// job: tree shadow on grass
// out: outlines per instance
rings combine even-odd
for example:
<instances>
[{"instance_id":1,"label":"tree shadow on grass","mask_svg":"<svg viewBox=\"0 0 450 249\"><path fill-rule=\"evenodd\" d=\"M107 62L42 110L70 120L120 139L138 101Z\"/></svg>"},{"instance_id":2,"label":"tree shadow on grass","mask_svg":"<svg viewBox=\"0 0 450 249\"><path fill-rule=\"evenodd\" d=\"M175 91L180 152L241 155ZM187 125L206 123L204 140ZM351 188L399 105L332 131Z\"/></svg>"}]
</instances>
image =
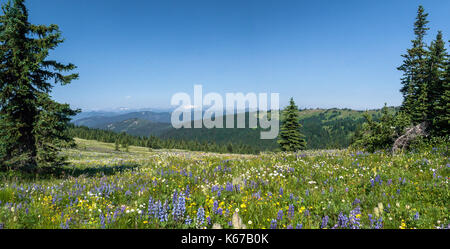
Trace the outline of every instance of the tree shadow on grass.
<instances>
[{"instance_id":1,"label":"tree shadow on grass","mask_svg":"<svg viewBox=\"0 0 450 249\"><path fill-rule=\"evenodd\" d=\"M6 171L4 170L0 170L0 181L32 182L38 180L64 179L71 178L82 177L109 176L128 171L132 171L136 169L141 166L138 164L123 164L125 165L103 166L100 165L96 166L70 166L70 165L59 167L51 168L47 168L42 170L38 173L33 173L17 171L10 170Z\"/></svg>"},{"instance_id":2,"label":"tree shadow on grass","mask_svg":"<svg viewBox=\"0 0 450 249\"><path fill-rule=\"evenodd\" d=\"M115 174L127 171L131 171L139 167L139 165L137 164L125 164L127 165L104 166L81 167L71 167L69 166L62 168L58 175L58 176L63 178L68 177L76 177L85 176L89 177L98 176L108 176L115 175Z\"/></svg>"}]
</instances>

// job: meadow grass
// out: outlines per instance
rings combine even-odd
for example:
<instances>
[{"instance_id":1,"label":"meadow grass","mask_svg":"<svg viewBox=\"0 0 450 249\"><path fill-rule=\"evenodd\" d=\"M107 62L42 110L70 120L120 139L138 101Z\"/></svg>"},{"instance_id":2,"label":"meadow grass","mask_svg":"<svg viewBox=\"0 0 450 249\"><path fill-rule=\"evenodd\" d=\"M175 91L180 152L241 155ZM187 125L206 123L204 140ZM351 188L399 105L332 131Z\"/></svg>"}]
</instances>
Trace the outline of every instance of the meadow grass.
<instances>
[{"instance_id":1,"label":"meadow grass","mask_svg":"<svg viewBox=\"0 0 450 249\"><path fill-rule=\"evenodd\" d=\"M131 146L128 152L114 152L114 144L77 139L78 148L64 151L70 161L63 175L46 179L25 180L17 177L2 176L0 187L0 228L14 229L23 228L68 229L91 228L249 228L302 228L311 229L352 228L372 229L449 228L449 188L448 182L450 170L447 146L424 149L420 152L392 155L382 152L372 154L345 150L330 150L306 151L298 153L267 153L259 155L244 155L222 154L182 151L154 150Z\"/></svg>"}]
</instances>

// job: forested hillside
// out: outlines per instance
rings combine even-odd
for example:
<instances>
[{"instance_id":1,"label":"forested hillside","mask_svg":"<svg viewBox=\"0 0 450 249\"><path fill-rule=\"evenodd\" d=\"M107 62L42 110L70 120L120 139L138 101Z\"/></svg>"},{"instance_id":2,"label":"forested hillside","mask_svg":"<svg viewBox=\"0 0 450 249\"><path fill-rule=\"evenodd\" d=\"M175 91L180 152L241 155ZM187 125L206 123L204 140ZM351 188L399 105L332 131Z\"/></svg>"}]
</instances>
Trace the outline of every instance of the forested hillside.
<instances>
[{"instance_id":1,"label":"forested hillside","mask_svg":"<svg viewBox=\"0 0 450 249\"><path fill-rule=\"evenodd\" d=\"M273 151L279 149L276 140L260 140L261 128L251 129L252 128L236 129L209 129L205 128L199 129L173 129L170 123L170 113L136 112L112 116L94 116L73 121L75 125L111 131L118 133L124 132L131 135L138 136L155 136L164 140L177 140L194 141L216 143L219 145L225 145L237 143L248 145L260 151ZM363 115L364 111L358 111L347 109L305 109L299 111L300 118L300 122L303 126L302 131L306 138L308 149L316 149L345 148L352 142L352 138L356 130L361 126L364 121ZM380 115L380 110L370 110L369 113L377 120ZM254 113L246 113L247 128L249 115L257 115ZM225 115L224 122L227 118Z\"/></svg>"}]
</instances>

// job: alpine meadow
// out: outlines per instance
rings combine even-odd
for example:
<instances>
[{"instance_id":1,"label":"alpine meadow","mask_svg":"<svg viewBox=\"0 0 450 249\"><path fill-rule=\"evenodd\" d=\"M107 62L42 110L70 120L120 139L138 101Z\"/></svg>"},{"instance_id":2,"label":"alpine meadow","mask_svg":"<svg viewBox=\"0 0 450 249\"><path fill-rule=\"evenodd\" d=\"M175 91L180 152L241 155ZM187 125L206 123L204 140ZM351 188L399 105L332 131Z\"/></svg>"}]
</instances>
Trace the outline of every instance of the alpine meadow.
<instances>
[{"instance_id":1,"label":"alpine meadow","mask_svg":"<svg viewBox=\"0 0 450 249\"><path fill-rule=\"evenodd\" d=\"M137 3L122 7L113 1L92 1L79 3L85 10L75 22L72 14L56 13L59 8L77 5L77 1L31 0L1 0L0 28L0 229L239 229L450 229L450 163L449 159L450 97L449 15L440 16L439 7L413 4L416 12L399 14L398 23L391 27L388 20L367 21L363 14L338 15L336 22L363 22L371 27L347 28L370 41L371 32L396 32L396 36L382 45L373 40L368 46L382 46L367 58L359 54L360 48L338 37L330 42L321 23L311 20L306 27L293 11L274 2L185 1L202 9L181 10L184 2L145 1L150 17L143 15ZM217 91L202 97L200 105L190 99L189 89L200 81L208 89ZM326 42L343 49L339 54L360 62L332 61ZM301 12L315 11L323 18L334 11L332 7L316 8L305 3ZM175 107L181 110L185 121L182 128L174 128L171 118ZM216 100L235 92L246 92L232 104ZM179 92L187 103L169 107L170 97ZM388 53L392 55L394 67L375 63ZM280 91L280 108L275 108L276 97L267 102L259 96L269 96ZM262 139L261 134L270 130L279 132L276 139ZM232 79L253 80L254 73L258 83L233 83ZM195 127L196 122L217 124L214 128ZM299 62L294 48L304 52L304 62ZM353 85L354 75L371 74ZM381 75L394 78L387 83L374 83L383 79ZM236 12L228 9L232 3L238 5ZM292 35L289 28L294 26L299 34ZM33 24L54 21L62 24ZM370 11L372 4L360 7ZM374 67L362 69L366 62ZM278 65L279 60L287 60L286 64ZM98 19L91 19L93 9ZM345 90L347 97L338 97ZM253 100L257 108L249 107ZM198 111L203 119L196 119Z\"/></svg>"}]
</instances>

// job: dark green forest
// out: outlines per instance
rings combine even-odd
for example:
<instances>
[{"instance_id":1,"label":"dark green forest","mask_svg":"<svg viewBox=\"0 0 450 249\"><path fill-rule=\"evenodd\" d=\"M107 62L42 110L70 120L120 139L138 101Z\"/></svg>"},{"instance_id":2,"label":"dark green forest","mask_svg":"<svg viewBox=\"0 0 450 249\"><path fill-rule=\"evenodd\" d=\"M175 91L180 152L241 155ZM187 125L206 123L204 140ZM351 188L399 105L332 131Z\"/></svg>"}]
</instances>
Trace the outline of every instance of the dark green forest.
<instances>
[{"instance_id":1,"label":"dark green forest","mask_svg":"<svg viewBox=\"0 0 450 249\"><path fill-rule=\"evenodd\" d=\"M95 137L104 142L114 142L111 136L115 137L118 132L120 137L127 133L130 140L137 139L141 141L132 145L143 145L148 148L147 144L141 142L142 139L150 137L150 140L157 141L159 145L152 145L151 148L167 148L190 149L193 144L192 150L202 150L198 148L205 148L207 143L211 147L206 151L224 152L230 152L225 148L233 147L235 153L257 153L263 151L279 151L279 146L276 139L270 140L261 140L260 137L261 128L251 129L252 128L239 129L209 129L205 128L199 129L173 129L170 124L154 122L142 118L142 113L137 113L135 115L129 114L124 118L135 117L124 121L114 122L117 118L106 117L103 123L98 116L90 119L83 119L83 124L92 124L92 131L90 136L84 135L76 135L81 138L92 139ZM305 137L307 149L325 149L346 148L352 143L355 132L360 129L365 121L364 116L365 111L358 111L347 109L304 109L298 111L299 121L302 126L300 130ZM373 120L378 120L381 116L381 110L371 110L366 112L372 116ZM249 115L253 115L255 113L246 113L247 128ZM102 133L107 138L103 138L99 135L92 135L92 134ZM390 107L390 110L394 112L399 108ZM284 119L283 112L281 116L282 122ZM146 117L155 115L145 114ZM88 130L87 126L82 129ZM100 132L101 130L110 132ZM80 124L78 121L74 124Z\"/></svg>"}]
</instances>

